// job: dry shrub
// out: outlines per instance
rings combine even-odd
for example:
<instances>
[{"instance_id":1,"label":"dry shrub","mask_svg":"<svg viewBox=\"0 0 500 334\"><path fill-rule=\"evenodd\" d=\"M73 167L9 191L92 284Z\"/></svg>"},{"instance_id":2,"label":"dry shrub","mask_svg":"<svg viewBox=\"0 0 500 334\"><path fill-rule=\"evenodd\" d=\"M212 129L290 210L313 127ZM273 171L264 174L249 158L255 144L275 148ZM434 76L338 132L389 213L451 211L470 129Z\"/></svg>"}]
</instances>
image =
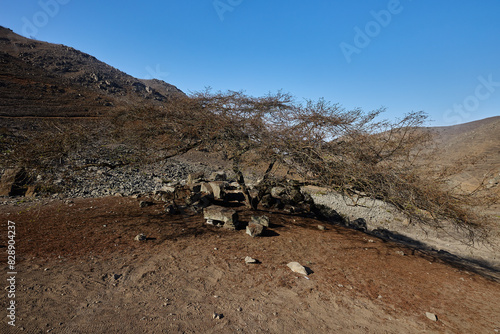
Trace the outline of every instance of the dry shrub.
<instances>
[{"instance_id":1,"label":"dry shrub","mask_svg":"<svg viewBox=\"0 0 500 334\"><path fill-rule=\"evenodd\" d=\"M36 135L26 137L17 145L17 164L46 167L57 162L61 162L76 152L83 154L94 146L116 145L127 148L129 157L121 155L122 162L144 162L160 160L184 153L194 148L202 148L212 151L223 151L233 160L235 172L240 174L244 157L251 156L255 163L268 165L267 176L276 164L300 175L303 179L348 195L375 197L395 205L415 222L440 227L444 220L469 233L470 240L473 240L486 218L477 213L473 208L494 203L499 199L480 189L467 193L449 186L450 177L464 168L466 164L456 164L453 168L436 166L432 157L432 135L422 128L428 118L423 112L413 112L396 121L379 120L384 109L366 112L359 109L347 110L336 104L330 104L323 100L298 103L288 94L279 93L262 97L252 97L240 92L213 93L208 90L187 96L175 96L162 107L121 110L94 127L73 124L64 128L51 124L40 142L33 146Z\"/></svg>"}]
</instances>

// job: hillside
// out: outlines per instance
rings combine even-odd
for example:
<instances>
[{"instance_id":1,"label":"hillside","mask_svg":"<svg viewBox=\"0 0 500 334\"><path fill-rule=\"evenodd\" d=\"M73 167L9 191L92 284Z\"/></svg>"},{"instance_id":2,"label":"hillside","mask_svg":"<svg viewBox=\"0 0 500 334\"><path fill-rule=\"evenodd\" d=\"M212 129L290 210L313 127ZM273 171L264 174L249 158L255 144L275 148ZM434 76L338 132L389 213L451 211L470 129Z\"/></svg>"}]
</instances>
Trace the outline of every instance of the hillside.
<instances>
[{"instance_id":1,"label":"hillside","mask_svg":"<svg viewBox=\"0 0 500 334\"><path fill-rule=\"evenodd\" d=\"M98 60L92 56L67 46L42 42L22 37L3 27L0 28L0 116L18 117L23 116L41 116L45 117L64 116L95 116L105 114L113 109L147 104L158 105L167 101L170 96L183 93L174 86L159 80L139 80Z\"/></svg>"},{"instance_id":2,"label":"hillside","mask_svg":"<svg viewBox=\"0 0 500 334\"><path fill-rule=\"evenodd\" d=\"M429 129L436 134L436 142L440 151L438 162L445 165L463 157L470 156L476 156L480 158L475 165L468 169L460 175L458 181L462 182L471 187L477 186L487 174L487 181L493 188L500 180L500 116L494 117L458 125L445 127L434 127Z\"/></svg>"}]
</instances>

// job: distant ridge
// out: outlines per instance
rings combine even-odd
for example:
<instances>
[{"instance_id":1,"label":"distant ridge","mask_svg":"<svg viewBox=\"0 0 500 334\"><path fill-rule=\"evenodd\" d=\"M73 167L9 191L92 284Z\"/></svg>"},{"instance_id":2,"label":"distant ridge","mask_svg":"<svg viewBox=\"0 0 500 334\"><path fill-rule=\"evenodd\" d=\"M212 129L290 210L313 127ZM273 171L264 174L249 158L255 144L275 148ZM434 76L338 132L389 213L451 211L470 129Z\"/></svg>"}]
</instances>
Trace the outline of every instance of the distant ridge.
<instances>
[{"instance_id":1,"label":"distant ridge","mask_svg":"<svg viewBox=\"0 0 500 334\"><path fill-rule=\"evenodd\" d=\"M496 116L480 120L452 126L427 128L435 134L436 141L440 150L439 159L441 164L449 164L453 161L465 156L478 156L482 158L479 162L461 175L460 181L471 186L476 186L482 181L483 177L489 173L493 174L492 178L498 178L500 175L500 116Z\"/></svg>"},{"instance_id":2,"label":"distant ridge","mask_svg":"<svg viewBox=\"0 0 500 334\"><path fill-rule=\"evenodd\" d=\"M63 45L37 41L23 37L0 25L0 116L41 116L45 117L56 116L89 116L102 115L116 108L128 108L132 106L161 105L174 95L184 93L176 87L160 80L143 80L135 78L98 60L93 56Z\"/></svg>"}]
</instances>

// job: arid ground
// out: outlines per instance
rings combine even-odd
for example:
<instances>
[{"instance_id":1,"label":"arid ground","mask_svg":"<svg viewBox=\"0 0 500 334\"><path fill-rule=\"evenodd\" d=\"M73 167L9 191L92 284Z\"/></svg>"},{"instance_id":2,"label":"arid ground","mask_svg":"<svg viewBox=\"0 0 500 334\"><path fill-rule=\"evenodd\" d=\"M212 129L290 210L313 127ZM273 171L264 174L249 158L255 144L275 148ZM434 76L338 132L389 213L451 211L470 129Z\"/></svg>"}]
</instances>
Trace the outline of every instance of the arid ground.
<instances>
[{"instance_id":1,"label":"arid ground","mask_svg":"<svg viewBox=\"0 0 500 334\"><path fill-rule=\"evenodd\" d=\"M6 293L2 294L1 304L4 314L0 327L1 333L321 333L497 333L500 329L500 284L488 275L482 276L457 263L447 263L434 255L388 242L357 231L327 224L324 231L318 229L319 221L276 212L258 212L269 216L272 225L264 237L252 238L242 230L230 231L205 224L201 214L167 215L160 203L142 209L137 198L109 197L100 199L46 200L5 205L0 209L1 233L0 245L4 251L7 244L7 221L16 223L16 327L8 326L5 320L7 304ZM312 272L307 277L290 271L286 264L292 261L298 261ZM252 212L237 208L243 221L248 221ZM246 255L259 260L259 264L245 264ZM140 232L148 236L146 241L133 240ZM437 322L427 318L426 312L437 315ZM220 319L213 319L214 313L222 315ZM3 265L4 276L9 269Z\"/></svg>"}]
</instances>

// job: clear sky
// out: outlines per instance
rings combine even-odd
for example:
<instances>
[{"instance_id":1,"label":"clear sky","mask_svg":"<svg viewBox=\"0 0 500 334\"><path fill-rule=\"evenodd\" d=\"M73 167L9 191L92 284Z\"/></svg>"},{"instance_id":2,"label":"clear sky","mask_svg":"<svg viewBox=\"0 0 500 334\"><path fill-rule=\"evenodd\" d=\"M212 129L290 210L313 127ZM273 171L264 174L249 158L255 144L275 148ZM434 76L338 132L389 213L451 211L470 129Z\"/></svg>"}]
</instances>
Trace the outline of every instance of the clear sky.
<instances>
[{"instance_id":1,"label":"clear sky","mask_svg":"<svg viewBox=\"0 0 500 334\"><path fill-rule=\"evenodd\" d=\"M463 0L374 0L370 1L222 0L131 1L61 0L0 0L0 24L28 37L32 36L40 40L72 46L136 77L162 79L189 93L209 86L216 90L243 90L257 96L280 90L291 93L298 100L323 98L348 108L362 107L366 111L386 106L386 118L393 119L407 112L423 110L429 114L435 125L450 125L500 115L500 0L467 1Z\"/></svg>"}]
</instances>

